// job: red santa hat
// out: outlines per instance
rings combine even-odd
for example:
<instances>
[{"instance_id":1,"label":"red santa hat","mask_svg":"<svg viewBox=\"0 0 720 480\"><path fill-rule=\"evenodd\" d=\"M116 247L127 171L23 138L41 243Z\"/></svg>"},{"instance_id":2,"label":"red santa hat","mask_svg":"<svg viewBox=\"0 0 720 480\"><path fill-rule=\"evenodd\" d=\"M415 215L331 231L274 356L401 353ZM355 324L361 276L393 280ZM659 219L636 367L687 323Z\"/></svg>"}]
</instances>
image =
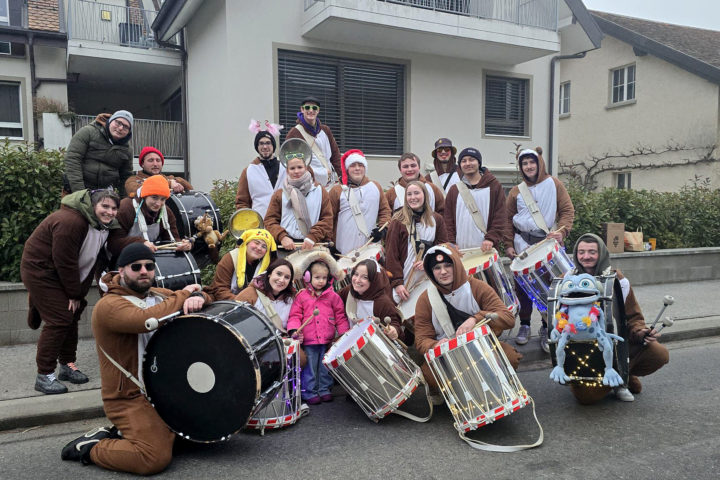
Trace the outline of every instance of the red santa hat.
<instances>
[{"instance_id":1,"label":"red santa hat","mask_svg":"<svg viewBox=\"0 0 720 480\"><path fill-rule=\"evenodd\" d=\"M368 164L363 152L358 149L352 149L347 151L342 155L341 159L342 179L341 178L342 184L347 185L348 181L347 166L351 165L355 163L363 164L367 171Z\"/></svg>"}]
</instances>

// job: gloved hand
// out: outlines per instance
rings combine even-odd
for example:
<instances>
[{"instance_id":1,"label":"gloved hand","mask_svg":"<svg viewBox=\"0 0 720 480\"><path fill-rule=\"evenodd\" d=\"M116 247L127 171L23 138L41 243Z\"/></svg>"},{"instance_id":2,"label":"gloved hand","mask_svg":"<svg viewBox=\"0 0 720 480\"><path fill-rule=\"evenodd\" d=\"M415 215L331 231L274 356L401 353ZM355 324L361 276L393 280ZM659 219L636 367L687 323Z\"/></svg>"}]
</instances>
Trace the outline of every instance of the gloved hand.
<instances>
[{"instance_id":1,"label":"gloved hand","mask_svg":"<svg viewBox=\"0 0 720 480\"><path fill-rule=\"evenodd\" d=\"M379 227L375 227L370 234L370 237L373 242L378 243L384 239L385 237L386 231L385 229L381 231L380 231Z\"/></svg>"}]
</instances>

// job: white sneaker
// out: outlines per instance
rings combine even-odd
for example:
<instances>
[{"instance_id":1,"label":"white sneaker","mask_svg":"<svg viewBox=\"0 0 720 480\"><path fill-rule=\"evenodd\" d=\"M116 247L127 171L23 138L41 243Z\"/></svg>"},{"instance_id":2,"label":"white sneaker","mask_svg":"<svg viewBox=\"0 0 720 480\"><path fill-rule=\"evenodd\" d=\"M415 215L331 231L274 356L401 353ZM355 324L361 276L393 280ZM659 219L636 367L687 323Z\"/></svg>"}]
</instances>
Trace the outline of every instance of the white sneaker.
<instances>
[{"instance_id":1,"label":"white sneaker","mask_svg":"<svg viewBox=\"0 0 720 480\"><path fill-rule=\"evenodd\" d=\"M620 400L626 402L633 402L635 398L631 392L625 387L615 387L614 390L615 396Z\"/></svg>"},{"instance_id":2,"label":"white sneaker","mask_svg":"<svg viewBox=\"0 0 720 480\"><path fill-rule=\"evenodd\" d=\"M520 345L524 345L528 343L529 338L530 334L530 325L520 325L517 335L515 339L516 344Z\"/></svg>"}]
</instances>

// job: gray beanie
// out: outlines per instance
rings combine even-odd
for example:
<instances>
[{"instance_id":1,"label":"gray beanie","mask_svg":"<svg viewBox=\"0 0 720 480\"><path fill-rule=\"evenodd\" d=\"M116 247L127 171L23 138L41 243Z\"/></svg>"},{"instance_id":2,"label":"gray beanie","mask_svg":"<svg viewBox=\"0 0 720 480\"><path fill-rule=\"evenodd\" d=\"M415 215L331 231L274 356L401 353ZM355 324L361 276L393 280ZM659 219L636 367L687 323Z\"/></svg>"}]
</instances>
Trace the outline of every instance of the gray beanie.
<instances>
[{"instance_id":1,"label":"gray beanie","mask_svg":"<svg viewBox=\"0 0 720 480\"><path fill-rule=\"evenodd\" d=\"M119 110L112 114L112 115L106 124L109 126L111 122L118 118L122 118L128 121L130 125L130 131L132 131L134 121L133 116L129 111L125 110Z\"/></svg>"}]
</instances>

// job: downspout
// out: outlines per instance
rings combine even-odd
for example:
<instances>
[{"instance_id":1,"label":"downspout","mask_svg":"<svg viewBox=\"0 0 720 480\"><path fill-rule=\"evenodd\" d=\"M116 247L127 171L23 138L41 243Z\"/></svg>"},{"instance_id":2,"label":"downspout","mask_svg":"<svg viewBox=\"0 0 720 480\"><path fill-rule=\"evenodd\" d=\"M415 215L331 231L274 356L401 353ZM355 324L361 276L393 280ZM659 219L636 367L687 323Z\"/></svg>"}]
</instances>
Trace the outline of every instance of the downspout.
<instances>
[{"instance_id":1,"label":"downspout","mask_svg":"<svg viewBox=\"0 0 720 480\"><path fill-rule=\"evenodd\" d=\"M36 97L38 85L37 85L34 49L34 34L29 31L28 36L29 56L31 80L31 100L33 124L33 137L35 148L38 148L39 135L38 132L38 124L37 117L35 113L36 105Z\"/></svg>"},{"instance_id":2,"label":"downspout","mask_svg":"<svg viewBox=\"0 0 720 480\"><path fill-rule=\"evenodd\" d=\"M570 55L560 55L552 57L550 65L550 89L549 128L548 151L548 157L549 161L548 166L548 172L551 176L553 173L553 156L554 144L553 140L554 136L554 115L555 95L554 97L555 90L554 86L555 78L555 63L560 60L585 58L587 51L586 51Z\"/></svg>"}]
</instances>

